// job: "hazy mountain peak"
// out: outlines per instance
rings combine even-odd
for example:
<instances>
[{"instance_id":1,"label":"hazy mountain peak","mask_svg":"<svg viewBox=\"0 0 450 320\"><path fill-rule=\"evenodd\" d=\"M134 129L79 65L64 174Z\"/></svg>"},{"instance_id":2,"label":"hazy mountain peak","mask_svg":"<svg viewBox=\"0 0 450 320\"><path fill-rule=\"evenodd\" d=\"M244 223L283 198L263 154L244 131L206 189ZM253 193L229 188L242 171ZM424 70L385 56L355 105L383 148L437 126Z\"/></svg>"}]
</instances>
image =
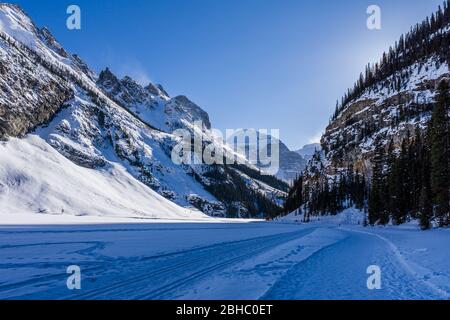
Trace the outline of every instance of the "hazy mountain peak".
<instances>
[{"instance_id":1,"label":"hazy mountain peak","mask_svg":"<svg viewBox=\"0 0 450 320\"><path fill-rule=\"evenodd\" d=\"M301 156L306 160L309 161L313 156L316 152L321 150L321 145L317 143L312 143L314 144L308 144L304 146L300 149L295 151L297 153Z\"/></svg>"}]
</instances>

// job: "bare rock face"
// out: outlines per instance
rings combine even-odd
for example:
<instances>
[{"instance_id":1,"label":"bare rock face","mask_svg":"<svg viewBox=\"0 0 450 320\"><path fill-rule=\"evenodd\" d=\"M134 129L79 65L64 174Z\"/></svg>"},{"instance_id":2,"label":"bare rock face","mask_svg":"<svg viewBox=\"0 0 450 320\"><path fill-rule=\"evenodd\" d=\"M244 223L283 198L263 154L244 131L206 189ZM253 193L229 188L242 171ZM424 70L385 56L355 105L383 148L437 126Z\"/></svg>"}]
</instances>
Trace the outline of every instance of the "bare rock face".
<instances>
[{"instance_id":1,"label":"bare rock face","mask_svg":"<svg viewBox=\"0 0 450 320\"><path fill-rule=\"evenodd\" d=\"M335 120L331 122L322 138L322 145L327 154L328 164L327 168L330 175L338 168L346 168L351 166L356 170L369 176L371 175L371 160L375 146L375 141L381 140L387 151L388 146L392 141L394 148L400 148L402 142L408 134L413 135L416 129L425 129L431 116L432 105L437 86L440 81L450 77L448 70L432 78L425 78L415 82L411 81L408 86L412 89L404 90L387 94L382 93L374 94L369 93L350 103L340 115Z\"/></svg>"},{"instance_id":2,"label":"bare rock face","mask_svg":"<svg viewBox=\"0 0 450 320\"><path fill-rule=\"evenodd\" d=\"M169 97L169 96L166 91L165 91L161 85L156 85L152 83L149 83L144 89L148 91L151 95L156 96L162 96Z\"/></svg>"},{"instance_id":3,"label":"bare rock face","mask_svg":"<svg viewBox=\"0 0 450 320\"><path fill-rule=\"evenodd\" d=\"M161 85L156 85L151 83L144 87L128 76L120 79L107 68L101 72L97 81L97 85L101 88L113 99L125 107L131 112L145 121L153 127L165 132L170 133L179 128L189 128L195 121L201 121L206 129L211 129L211 124L208 113L185 96L182 95L171 98Z\"/></svg>"},{"instance_id":4,"label":"bare rock face","mask_svg":"<svg viewBox=\"0 0 450 320\"><path fill-rule=\"evenodd\" d=\"M0 52L8 51L8 54L0 54L0 138L3 139L7 136L20 137L33 130L36 126L44 124L50 120L60 108L64 102L70 99L73 94L68 82L54 74L50 76L43 66L39 65L23 52L12 46L8 48L0 48ZM21 66L19 69L17 65Z\"/></svg>"},{"instance_id":5,"label":"bare rock face","mask_svg":"<svg viewBox=\"0 0 450 320\"><path fill-rule=\"evenodd\" d=\"M46 50L57 52L64 56L68 55L56 41L47 29L37 29L33 23L18 6L7 4L0 4L1 13L0 34L0 139L4 139L8 136L21 137L36 127L49 121L66 101L71 98L73 92L68 82L63 75L52 70L50 65L43 63L41 56L37 54L36 43L26 41L33 37L47 44ZM29 48L35 46L36 51Z\"/></svg>"},{"instance_id":6,"label":"bare rock face","mask_svg":"<svg viewBox=\"0 0 450 320\"><path fill-rule=\"evenodd\" d=\"M204 125L207 129L211 129L211 125L208 113L186 97L186 96L181 95L172 99L166 107L167 108L171 108L180 114L183 114L188 117L186 121L193 122L198 121L202 121Z\"/></svg>"},{"instance_id":7,"label":"bare rock face","mask_svg":"<svg viewBox=\"0 0 450 320\"><path fill-rule=\"evenodd\" d=\"M97 84L102 87L104 88L104 90L112 94L112 95L116 95L121 92L120 91L120 83L118 78L111 72L109 68L105 68L107 69L101 71L97 80Z\"/></svg>"},{"instance_id":8,"label":"bare rock face","mask_svg":"<svg viewBox=\"0 0 450 320\"><path fill-rule=\"evenodd\" d=\"M194 207L207 214L211 216L225 217L226 215L226 207L221 203L217 201L210 201L206 200L199 196L195 194L191 194L186 196L187 201Z\"/></svg>"},{"instance_id":9,"label":"bare rock face","mask_svg":"<svg viewBox=\"0 0 450 320\"><path fill-rule=\"evenodd\" d=\"M302 173L306 166L307 162L302 156L295 152L290 150L285 144L280 141L280 167L279 171L276 176L280 179L289 182L293 181L296 178Z\"/></svg>"},{"instance_id":10,"label":"bare rock face","mask_svg":"<svg viewBox=\"0 0 450 320\"><path fill-rule=\"evenodd\" d=\"M97 77L96 75L89 67L77 54L73 54L71 57L73 62L73 66L77 69L79 70L87 76L90 80L95 81Z\"/></svg>"},{"instance_id":11,"label":"bare rock face","mask_svg":"<svg viewBox=\"0 0 450 320\"><path fill-rule=\"evenodd\" d=\"M38 33L40 37L44 42L47 46L53 50L61 56L65 58L69 58L69 54L66 51L57 41L51 33L45 26L44 28L38 29Z\"/></svg>"},{"instance_id":12,"label":"bare rock face","mask_svg":"<svg viewBox=\"0 0 450 320\"><path fill-rule=\"evenodd\" d=\"M102 167L106 165L106 162L104 158L99 156L94 156L90 154L81 151L67 144L63 144L51 143L51 145L63 155L79 166L91 169L94 169Z\"/></svg>"}]
</instances>

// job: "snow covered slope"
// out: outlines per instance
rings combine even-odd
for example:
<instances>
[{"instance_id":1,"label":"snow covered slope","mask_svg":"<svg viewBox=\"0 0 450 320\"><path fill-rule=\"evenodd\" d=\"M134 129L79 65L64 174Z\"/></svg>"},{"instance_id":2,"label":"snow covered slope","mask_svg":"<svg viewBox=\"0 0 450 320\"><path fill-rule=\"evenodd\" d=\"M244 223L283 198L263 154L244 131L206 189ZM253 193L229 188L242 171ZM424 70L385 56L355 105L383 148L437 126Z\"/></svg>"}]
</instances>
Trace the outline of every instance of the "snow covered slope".
<instances>
[{"instance_id":1,"label":"snow covered slope","mask_svg":"<svg viewBox=\"0 0 450 320\"><path fill-rule=\"evenodd\" d=\"M207 217L203 214L194 210L187 210L165 199L132 177L125 168L117 164L112 163L101 170L92 170L78 166L61 155L41 138L35 135L31 135L24 139L11 138L7 143L3 142L0 146L0 208L0 214L18 214L30 212L53 214L88 215L119 217L135 217L159 219L200 219Z\"/></svg>"},{"instance_id":2,"label":"snow covered slope","mask_svg":"<svg viewBox=\"0 0 450 320\"><path fill-rule=\"evenodd\" d=\"M210 215L251 217L276 212L283 198L285 185L276 180L261 176L256 167L246 163L242 155L235 154L231 148L212 134L208 114L184 96L170 98L167 92L159 85L150 84L144 88L128 77L119 81L108 69L102 72L98 78L77 55L68 54L46 28L39 29L18 6L0 3L0 109L0 139L23 137L31 132L52 148L45 148L49 153L55 150L79 168L103 173L110 168L119 168L137 186L145 185L148 193L155 192L164 197L169 207L174 203L187 208L200 210ZM201 165L175 165L171 159L171 149L181 141L172 131L183 127L193 133L203 135L205 141L224 149L226 155L243 159L243 166L222 167ZM45 187L40 193L41 197L51 199L39 208L35 200L29 200L17 194L16 200L22 199L23 203L16 203L16 210L61 211L70 211ZM127 205L120 210L116 206L115 214L134 212L155 214L159 205L147 200L145 207ZM101 214L98 208L89 212L78 201L76 194L72 193L66 203L78 204L72 208L75 214ZM1 155L2 165L7 172L14 167L14 158ZM9 183L10 175L1 176L0 183L6 187ZM34 157L30 154L28 169L34 170ZM10 192L20 192L24 189L8 188ZM27 175L39 179L32 171L28 171ZM109 202L118 202L113 193ZM192 122L202 120L203 124L199 126ZM9 150L10 141L5 144L5 150ZM0 194L5 203L5 197L2 188ZM87 194L92 190L85 184ZM55 188L64 189L60 183ZM122 192L132 192L136 187ZM120 184L113 188L120 189ZM105 209L108 214L113 211Z\"/></svg>"}]
</instances>

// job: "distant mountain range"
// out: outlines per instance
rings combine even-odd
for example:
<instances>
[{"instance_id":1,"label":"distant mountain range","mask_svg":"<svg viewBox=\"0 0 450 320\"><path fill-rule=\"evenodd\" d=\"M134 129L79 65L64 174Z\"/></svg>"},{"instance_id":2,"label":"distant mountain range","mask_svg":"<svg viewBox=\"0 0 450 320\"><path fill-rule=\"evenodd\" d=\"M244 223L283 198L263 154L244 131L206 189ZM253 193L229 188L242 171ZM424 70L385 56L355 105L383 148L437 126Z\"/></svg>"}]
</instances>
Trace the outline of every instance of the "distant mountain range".
<instances>
[{"instance_id":1,"label":"distant mountain range","mask_svg":"<svg viewBox=\"0 0 450 320\"><path fill-rule=\"evenodd\" d=\"M313 156L316 152L321 150L321 145L318 143L314 143L312 144L308 144L303 147L301 149L294 151L301 156L307 161L311 160Z\"/></svg>"}]
</instances>

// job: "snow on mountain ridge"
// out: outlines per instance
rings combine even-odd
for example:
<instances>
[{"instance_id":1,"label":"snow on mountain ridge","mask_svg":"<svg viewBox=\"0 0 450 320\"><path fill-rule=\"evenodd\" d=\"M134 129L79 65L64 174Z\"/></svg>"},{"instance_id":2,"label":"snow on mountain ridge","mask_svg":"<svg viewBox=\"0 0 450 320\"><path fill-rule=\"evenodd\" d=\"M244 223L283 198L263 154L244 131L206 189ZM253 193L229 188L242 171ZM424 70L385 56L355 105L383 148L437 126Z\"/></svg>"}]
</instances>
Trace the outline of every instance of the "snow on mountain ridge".
<instances>
[{"instance_id":1,"label":"snow on mountain ridge","mask_svg":"<svg viewBox=\"0 0 450 320\"><path fill-rule=\"evenodd\" d=\"M254 192L260 195L259 201L276 206L283 195L282 191L259 184L256 190L245 179L239 178L238 169L217 170L203 165L177 166L171 160L171 149L180 139L170 133L178 127L188 128L192 132L205 133L209 141L233 153L230 148L214 138L208 129L210 125L208 116L203 110L182 96L170 98L161 85L152 85L144 88L128 77L120 80L108 73L109 81L100 81L106 74L98 76L100 83L96 83L96 76L78 56L66 54L48 30L39 31L23 11L9 5L0 5L0 85L8 89L0 93L0 134L5 138L9 136L22 136L39 126L35 133L60 153L77 165L91 170L100 171L118 165L122 167L137 180L169 200L186 207L194 207L213 215L224 215L239 211L244 216L259 214L259 209L248 201ZM219 200L215 197L222 194L213 181L220 181L222 188L237 188L241 184L247 185L248 193L231 195L235 200ZM198 119L204 120L205 128L196 128L191 121ZM258 173L254 171L252 181L257 183ZM74 212L83 209L73 208ZM17 100L17 106L11 103ZM31 178L34 172L28 172ZM254 170L250 165L247 170ZM29 66L24 70L23 65Z\"/></svg>"},{"instance_id":2,"label":"snow on mountain ridge","mask_svg":"<svg viewBox=\"0 0 450 320\"><path fill-rule=\"evenodd\" d=\"M139 84L131 78L127 76L120 80L107 68L100 73L97 83L103 90L109 94L112 99L123 105L129 110L140 118L159 130L169 133L183 126L181 120L191 123L201 120L207 129L211 129L211 125L208 114L185 96L178 96L171 99L161 85L155 85L151 83L144 87Z\"/></svg>"}]
</instances>

